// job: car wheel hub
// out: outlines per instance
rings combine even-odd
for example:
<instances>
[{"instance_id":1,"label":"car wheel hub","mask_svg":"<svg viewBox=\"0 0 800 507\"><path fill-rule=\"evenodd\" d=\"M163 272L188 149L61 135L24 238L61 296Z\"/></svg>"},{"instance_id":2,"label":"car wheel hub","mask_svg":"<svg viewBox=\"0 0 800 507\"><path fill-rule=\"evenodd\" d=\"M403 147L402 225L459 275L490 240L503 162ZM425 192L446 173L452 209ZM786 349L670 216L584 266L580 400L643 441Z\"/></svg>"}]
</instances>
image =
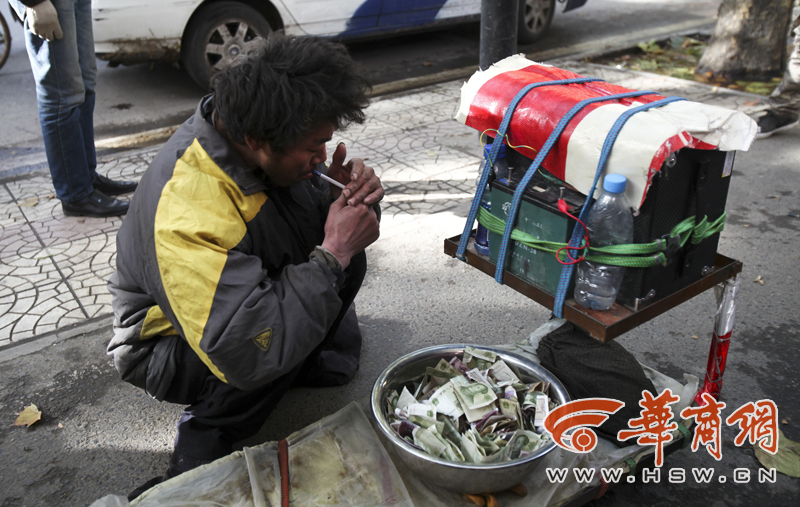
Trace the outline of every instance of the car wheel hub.
<instances>
[{"instance_id":1,"label":"car wheel hub","mask_svg":"<svg viewBox=\"0 0 800 507\"><path fill-rule=\"evenodd\" d=\"M525 25L533 32L537 32L542 30L547 20L549 1L547 0L522 0L525 1L524 16Z\"/></svg>"},{"instance_id":2,"label":"car wheel hub","mask_svg":"<svg viewBox=\"0 0 800 507\"><path fill-rule=\"evenodd\" d=\"M206 49L206 60L210 68L214 71L218 71L230 66L236 57L243 54L248 54L253 47L254 41L260 37L246 22L239 20L234 20L219 25L210 32Z\"/></svg>"}]
</instances>

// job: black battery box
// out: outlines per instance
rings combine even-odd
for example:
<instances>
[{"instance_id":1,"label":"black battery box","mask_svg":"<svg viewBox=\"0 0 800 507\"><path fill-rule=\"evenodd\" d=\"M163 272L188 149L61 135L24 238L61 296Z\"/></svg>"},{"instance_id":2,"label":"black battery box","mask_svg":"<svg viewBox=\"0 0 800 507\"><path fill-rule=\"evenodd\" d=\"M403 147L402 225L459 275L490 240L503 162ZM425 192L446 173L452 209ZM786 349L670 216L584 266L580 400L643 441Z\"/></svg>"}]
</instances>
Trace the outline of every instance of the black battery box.
<instances>
[{"instance_id":1,"label":"black battery box","mask_svg":"<svg viewBox=\"0 0 800 507\"><path fill-rule=\"evenodd\" d=\"M667 236L677 224L694 215L698 222L705 216L710 223L724 214L735 152L684 148L671 155L655 175L642 206L634 215L634 243L649 243ZM673 247L667 251L668 264L644 268L627 268L617 301L635 311L678 291L700 279L714 267L719 237L717 233L694 245L688 240L681 249L674 240ZM526 189L516 226L542 239L567 242L575 222L559 211L554 203L563 196L575 216L586 197L567 185L537 174ZM553 294L555 290L554 282L560 275L561 264L551 255L538 255L531 253L532 249L514 241L510 246L506 269ZM507 203L532 161L512 148L505 153L512 171L508 184L492 183L492 213L504 219L503 204ZM491 260L496 263L500 236L493 233L490 237ZM535 227L531 227L531 216L537 216ZM567 297L572 298L573 278ZM546 230L537 224L549 225Z\"/></svg>"}]
</instances>

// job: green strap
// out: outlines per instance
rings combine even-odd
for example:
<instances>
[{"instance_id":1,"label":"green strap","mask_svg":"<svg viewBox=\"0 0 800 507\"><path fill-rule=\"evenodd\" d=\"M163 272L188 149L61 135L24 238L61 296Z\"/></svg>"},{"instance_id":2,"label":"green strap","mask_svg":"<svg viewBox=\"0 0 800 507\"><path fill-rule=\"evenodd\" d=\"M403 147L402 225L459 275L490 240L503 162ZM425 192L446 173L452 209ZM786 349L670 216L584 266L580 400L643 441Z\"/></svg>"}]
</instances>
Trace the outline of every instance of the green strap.
<instances>
[{"instance_id":1,"label":"green strap","mask_svg":"<svg viewBox=\"0 0 800 507\"><path fill-rule=\"evenodd\" d=\"M667 258L664 253L669 247L672 242L668 239L660 238L650 243L640 244L617 245L604 247L589 247L590 254L586 256L587 260L604 264L627 267L646 268L661 264L666 264ZM670 233L669 237L677 240L681 248L689 241L696 245L708 237L723 231L727 213L723 213L720 217L710 224L705 216L699 224L695 224L696 218L692 216L684 220L675 226ZM514 227L511 234L511 239L535 249L556 255L559 249L566 247L567 243L554 242L539 239ZM478 222L492 232L499 234L503 234L507 222L481 207L478 213ZM563 262L568 262L567 252L562 250L558 257ZM582 242L581 247L586 243Z\"/></svg>"},{"instance_id":2,"label":"green strap","mask_svg":"<svg viewBox=\"0 0 800 507\"><path fill-rule=\"evenodd\" d=\"M677 428L683 436L683 441L681 447L682 450L691 444L692 437L691 433L687 427L683 425L681 421L675 420L673 421L677 423Z\"/></svg>"},{"instance_id":3,"label":"green strap","mask_svg":"<svg viewBox=\"0 0 800 507\"><path fill-rule=\"evenodd\" d=\"M624 461L624 463L628 465L629 469L629 475L635 475L636 473L637 463L634 459L630 458L629 458Z\"/></svg>"}]
</instances>

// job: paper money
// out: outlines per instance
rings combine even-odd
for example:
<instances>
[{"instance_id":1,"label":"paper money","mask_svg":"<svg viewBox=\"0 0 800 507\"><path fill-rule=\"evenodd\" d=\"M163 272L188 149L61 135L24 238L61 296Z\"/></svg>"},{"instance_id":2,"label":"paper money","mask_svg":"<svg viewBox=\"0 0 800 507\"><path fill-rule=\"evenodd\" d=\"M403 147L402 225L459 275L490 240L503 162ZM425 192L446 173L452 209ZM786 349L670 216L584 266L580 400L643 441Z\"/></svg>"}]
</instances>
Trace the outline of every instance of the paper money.
<instances>
[{"instance_id":1,"label":"paper money","mask_svg":"<svg viewBox=\"0 0 800 507\"><path fill-rule=\"evenodd\" d=\"M485 375L479 370L476 368L470 370L466 372L465 376L469 379L487 385L490 389L494 390L495 384Z\"/></svg>"},{"instance_id":2,"label":"paper money","mask_svg":"<svg viewBox=\"0 0 800 507\"><path fill-rule=\"evenodd\" d=\"M485 457L485 453L470 434L466 433L462 436L461 445L461 450L466 460L467 461L473 463L482 463Z\"/></svg>"},{"instance_id":3,"label":"paper money","mask_svg":"<svg viewBox=\"0 0 800 507\"><path fill-rule=\"evenodd\" d=\"M429 385L432 385L436 387L439 387L449 382L450 379L456 376L462 375L457 371L453 374L447 371L443 371L435 368L428 367L426 371L427 375L430 379Z\"/></svg>"},{"instance_id":4,"label":"paper money","mask_svg":"<svg viewBox=\"0 0 800 507\"><path fill-rule=\"evenodd\" d=\"M495 416L499 414L499 410L492 405L491 404L492 409L489 413L485 414L483 418L479 421L474 426L476 430L480 431L485 425L490 423L490 419Z\"/></svg>"},{"instance_id":5,"label":"paper money","mask_svg":"<svg viewBox=\"0 0 800 507\"><path fill-rule=\"evenodd\" d=\"M444 414L455 419L459 418L464 412L457 395L456 396L454 385L449 382L436 391L430 399L430 404L435 407L438 413Z\"/></svg>"},{"instance_id":6,"label":"paper money","mask_svg":"<svg viewBox=\"0 0 800 507\"><path fill-rule=\"evenodd\" d=\"M397 401L396 407L402 410L406 409L408 405L416 403L416 399L409 391L406 387L404 387Z\"/></svg>"},{"instance_id":7,"label":"paper money","mask_svg":"<svg viewBox=\"0 0 800 507\"><path fill-rule=\"evenodd\" d=\"M450 378L463 374L461 372L448 362L444 359L440 359L439 363L436 365L435 369L448 374Z\"/></svg>"},{"instance_id":8,"label":"paper money","mask_svg":"<svg viewBox=\"0 0 800 507\"><path fill-rule=\"evenodd\" d=\"M444 424L440 422L436 419L436 408L430 405L416 403L411 405L407 409L408 417L408 421L425 428L435 427L441 433L444 429Z\"/></svg>"},{"instance_id":9,"label":"paper money","mask_svg":"<svg viewBox=\"0 0 800 507\"><path fill-rule=\"evenodd\" d=\"M498 402L500 413L503 415L514 417L516 420L519 410L519 406L518 402L514 399L499 399Z\"/></svg>"},{"instance_id":10,"label":"paper money","mask_svg":"<svg viewBox=\"0 0 800 507\"><path fill-rule=\"evenodd\" d=\"M518 383L519 379L514 373L508 365L502 360L498 360L490 368L493 375L495 379L499 382L503 382L507 381L513 383Z\"/></svg>"},{"instance_id":11,"label":"paper money","mask_svg":"<svg viewBox=\"0 0 800 507\"><path fill-rule=\"evenodd\" d=\"M442 414L437 415L437 419L444 424L444 429L442 432L442 436L454 443L460 446L460 444L462 437L457 428L454 424L450 418Z\"/></svg>"},{"instance_id":12,"label":"paper money","mask_svg":"<svg viewBox=\"0 0 800 507\"><path fill-rule=\"evenodd\" d=\"M536 405L536 398L537 394L543 394L537 390L532 392L525 392L523 397L522 410L527 413L531 411L531 414L535 413Z\"/></svg>"},{"instance_id":13,"label":"paper money","mask_svg":"<svg viewBox=\"0 0 800 507\"><path fill-rule=\"evenodd\" d=\"M485 361L491 364L497 360L497 354L492 352L468 346L465 349L465 354L470 354L473 358Z\"/></svg>"},{"instance_id":14,"label":"paper money","mask_svg":"<svg viewBox=\"0 0 800 507\"><path fill-rule=\"evenodd\" d=\"M470 369L457 357L453 357L450 362L449 364L455 368L458 371L463 374Z\"/></svg>"},{"instance_id":15,"label":"paper money","mask_svg":"<svg viewBox=\"0 0 800 507\"><path fill-rule=\"evenodd\" d=\"M542 443L540 436L530 431L517 430L514 435L505 448L505 458L511 460L520 458L531 453L537 449Z\"/></svg>"},{"instance_id":16,"label":"paper money","mask_svg":"<svg viewBox=\"0 0 800 507\"><path fill-rule=\"evenodd\" d=\"M464 377L455 377L450 382L454 385L456 393L462 406L466 410L475 410L479 408L487 406L497 399L497 397L488 385L480 383L471 383Z\"/></svg>"},{"instance_id":17,"label":"paper money","mask_svg":"<svg viewBox=\"0 0 800 507\"><path fill-rule=\"evenodd\" d=\"M546 417L549 412L549 400L548 396L542 393L536 393L536 411L534 419L534 425L537 430L541 430L544 426L544 421Z\"/></svg>"},{"instance_id":18,"label":"paper money","mask_svg":"<svg viewBox=\"0 0 800 507\"><path fill-rule=\"evenodd\" d=\"M435 430L428 428L416 428L413 432L414 443L420 447L432 456L439 457L444 453L448 446L435 437Z\"/></svg>"},{"instance_id":19,"label":"paper money","mask_svg":"<svg viewBox=\"0 0 800 507\"><path fill-rule=\"evenodd\" d=\"M507 399L512 399L516 401L518 398L516 390L513 386L505 386L504 389L504 397Z\"/></svg>"},{"instance_id":20,"label":"paper money","mask_svg":"<svg viewBox=\"0 0 800 507\"><path fill-rule=\"evenodd\" d=\"M461 449L466 461L474 463L491 463L499 461L503 458L503 452L487 453L486 451L478 442L478 436L473 430L469 430L462 435Z\"/></svg>"},{"instance_id":21,"label":"paper money","mask_svg":"<svg viewBox=\"0 0 800 507\"><path fill-rule=\"evenodd\" d=\"M548 439L547 435L541 434L543 421L553 404L547 395L550 385L546 382L524 383L532 378L526 375L524 382L513 364L507 363L492 352L470 347L461 358L440 359L435 367L427 367L425 373L399 391L388 391L383 404L392 429L412 446L437 458L457 462L491 463L520 457L532 452Z\"/></svg>"}]
</instances>

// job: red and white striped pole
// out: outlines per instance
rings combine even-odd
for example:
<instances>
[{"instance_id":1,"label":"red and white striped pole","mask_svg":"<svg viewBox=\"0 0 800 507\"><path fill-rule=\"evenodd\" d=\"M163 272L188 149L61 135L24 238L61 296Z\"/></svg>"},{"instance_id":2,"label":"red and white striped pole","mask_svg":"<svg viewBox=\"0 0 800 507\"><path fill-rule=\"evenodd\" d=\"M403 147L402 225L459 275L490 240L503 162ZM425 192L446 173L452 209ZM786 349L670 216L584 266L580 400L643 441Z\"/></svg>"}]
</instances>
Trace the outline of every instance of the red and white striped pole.
<instances>
[{"instance_id":1,"label":"red and white striped pole","mask_svg":"<svg viewBox=\"0 0 800 507\"><path fill-rule=\"evenodd\" d=\"M730 341L735 318L736 299L740 285L741 275L737 273L735 276L714 287L715 294L717 299L717 310L715 318L715 323L709 355L705 380L703 386L697 394L695 400L698 405L702 406L706 403L702 398L702 393L708 393L716 399L719 399Z\"/></svg>"}]
</instances>

